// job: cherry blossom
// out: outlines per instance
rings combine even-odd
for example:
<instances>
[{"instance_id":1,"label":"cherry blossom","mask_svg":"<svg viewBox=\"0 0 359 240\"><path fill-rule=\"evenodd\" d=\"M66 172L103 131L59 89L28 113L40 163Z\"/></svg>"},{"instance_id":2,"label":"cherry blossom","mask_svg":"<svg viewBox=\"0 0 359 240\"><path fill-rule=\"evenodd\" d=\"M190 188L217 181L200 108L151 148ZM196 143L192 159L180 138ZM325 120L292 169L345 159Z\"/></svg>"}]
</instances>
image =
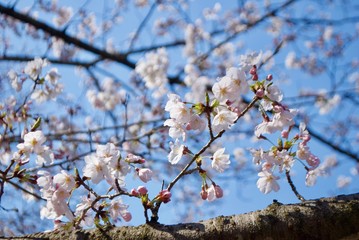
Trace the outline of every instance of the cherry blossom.
<instances>
[{"instance_id":1,"label":"cherry blossom","mask_svg":"<svg viewBox=\"0 0 359 240\"><path fill-rule=\"evenodd\" d=\"M145 159L139 156L129 153L126 158L126 161L130 163L136 163L141 164L145 162Z\"/></svg>"},{"instance_id":2,"label":"cherry blossom","mask_svg":"<svg viewBox=\"0 0 359 240\"><path fill-rule=\"evenodd\" d=\"M262 158L263 151L262 149L258 149L250 148L249 150L252 156L252 162L257 165L259 164Z\"/></svg>"},{"instance_id":3,"label":"cherry blossom","mask_svg":"<svg viewBox=\"0 0 359 240\"><path fill-rule=\"evenodd\" d=\"M182 136L182 140L185 141L186 139L186 130L184 126L176 121L175 119L168 119L162 124L165 126L171 127L169 129L169 136L174 139L181 138Z\"/></svg>"},{"instance_id":4,"label":"cherry blossom","mask_svg":"<svg viewBox=\"0 0 359 240\"><path fill-rule=\"evenodd\" d=\"M61 187L65 190L67 191L71 191L75 186L75 180L73 176L69 174L64 170L62 170L61 173L56 174L53 178L53 182L56 186L60 186Z\"/></svg>"},{"instance_id":5,"label":"cherry blossom","mask_svg":"<svg viewBox=\"0 0 359 240\"><path fill-rule=\"evenodd\" d=\"M195 114L193 114L189 122L186 126L186 130L198 130L200 132L204 131L206 127L206 123L204 119L199 116ZM185 139L184 137L183 141Z\"/></svg>"},{"instance_id":6,"label":"cherry blossom","mask_svg":"<svg viewBox=\"0 0 359 240\"><path fill-rule=\"evenodd\" d=\"M41 209L40 214L41 218L55 219L60 217L64 215L70 220L74 220L74 216L66 202L66 199L70 197L69 185L73 184L72 180L68 181L70 178L66 172L63 172L56 177L56 180L52 181L52 179L48 172L40 172L41 176L38 182L39 186L44 188L41 189L42 195L47 201L45 206ZM59 176L63 174L65 176Z\"/></svg>"},{"instance_id":7,"label":"cherry blossom","mask_svg":"<svg viewBox=\"0 0 359 240\"><path fill-rule=\"evenodd\" d=\"M322 115L324 115L328 113L340 103L341 99L340 95L336 94L334 96L330 98L326 97L324 92L321 92L320 95L317 100L315 105L319 108L319 113Z\"/></svg>"},{"instance_id":8,"label":"cherry blossom","mask_svg":"<svg viewBox=\"0 0 359 240\"><path fill-rule=\"evenodd\" d=\"M42 131L38 130L36 131L30 132L24 135L24 143L21 143L17 145L18 150L19 148L19 153L25 155L25 160L29 160L30 154L33 153L37 154L36 162L40 167L44 164L48 164L52 163L54 159L54 155L52 151L48 146L42 144L46 142L46 138L43 133Z\"/></svg>"},{"instance_id":9,"label":"cherry blossom","mask_svg":"<svg viewBox=\"0 0 359 240\"><path fill-rule=\"evenodd\" d=\"M168 111L168 113L171 109L172 108L178 104L176 103L182 102L180 96L179 96L176 94L169 94L168 95L167 94L168 100L165 106L165 111Z\"/></svg>"},{"instance_id":10,"label":"cherry blossom","mask_svg":"<svg viewBox=\"0 0 359 240\"><path fill-rule=\"evenodd\" d=\"M225 169L229 168L229 164L231 163L229 159L229 155L228 154L224 154L225 148L220 148L214 153L212 159L212 164L211 162L212 168L213 168L219 172L223 173Z\"/></svg>"},{"instance_id":11,"label":"cherry blossom","mask_svg":"<svg viewBox=\"0 0 359 240\"><path fill-rule=\"evenodd\" d=\"M12 88L14 88L17 92L21 91L22 87L22 83L23 82L19 81L19 78L16 72L12 69L8 72L8 75L7 75L10 81Z\"/></svg>"},{"instance_id":12,"label":"cherry blossom","mask_svg":"<svg viewBox=\"0 0 359 240\"><path fill-rule=\"evenodd\" d=\"M94 218L91 213L92 212L88 211L84 214L84 210L91 206L98 208L99 204L98 202L94 204L93 205L94 196L91 194L90 193L87 197L83 196L80 203L76 205L76 209L74 215L77 217L82 217L82 219L80 223L80 226L85 227L92 227L94 224Z\"/></svg>"},{"instance_id":13,"label":"cherry blossom","mask_svg":"<svg viewBox=\"0 0 359 240\"><path fill-rule=\"evenodd\" d=\"M164 203L169 203L167 202L171 201L172 194L171 193L171 192L166 189L165 189L161 191L160 192L158 196L158 200Z\"/></svg>"},{"instance_id":14,"label":"cherry blossom","mask_svg":"<svg viewBox=\"0 0 359 240\"><path fill-rule=\"evenodd\" d=\"M233 83L229 77L222 77L220 81L215 83L212 88L212 91L215 97L222 103L227 101L227 100L231 101L235 100L238 96L238 93L234 91L232 91L234 83Z\"/></svg>"},{"instance_id":15,"label":"cherry blossom","mask_svg":"<svg viewBox=\"0 0 359 240\"><path fill-rule=\"evenodd\" d=\"M101 159L105 162L110 165L112 165L116 163L120 156L120 152L118 147L117 147L112 143L108 143L105 145L97 145L96 148L96 156Z\"/></svg>"},{"instance_id":16,"label":"cherry blossom","mask_svg":"<svg viewBox=\"0 0 359 240\"><path fill-rule=\"evenodd\" d=\"M49 172L44 170L39 170L37 174L38 174L37 183L43 190L47 190L51 187L53 183L52 180L52 176Z\"/></svg>"},{"instance_id":17,"label":"cherry blossom","mask_svg":"<svg viewBox=\"0 0 359 240\"><path fill-rule=\"evenodd\" d=\"M226 70L226 76L227 76L233 81L234 85L232 91L238 94L235 97L235 99L239 97L240 94L245 94L248 92L249 88L248 83L246 80L246 75L244 70L239 68L231 67Z\"/></svg>"},{"instance_id":18,"label":"cherry blossom","mask_svg":"<svg viewBox=\"0 0 359 240\"><path fill-rule=\"evenodd\" d=\"M283 150L278 152L276 158L278 162L276 163L280 166L279 170L281 171L285 170L289 172L294 164L294 160L293 156L291 156L287 150Z\"/></svg>"},{"instance_id":19,"label":"cherry blossom","mask_svg":"<svg viewBox=\"0 0 359 240\"><path fill-rule=\"evenodd\" d=\"M48 65L48 61L46 59L36 58L32 61L28 62L24 70L25 74L27 74L31 79L35 80L38 78L42 71L43 67L47 66Z\"/></svg>"},{"instance_id":20,"label":"cherry blossom","mask_svg":"<svg viewBox=\"0 0 359 240\"><path fill-rule=\"evenodd\" d=\"M58 9L58 16L54 17L53 19L53 23L58 27L60 27L66 24L72 16L73 14L73 9L70 7L60 7L62 8Z\"/></svg>"},{"instance_id":21,"label":"cherry blossom","mask_svg":"<svg viewBox=\"0 0 359 240\"><path fill-rule=\"evenodd\" d=\"M148 192L147 188L143 186L139 186L137 189L138 193L141 195L146 195Z\"/></svg>"},{"instance_id":22,"label":"cherry blossom","mask_svg":"<svg viewBox=\"0 0 359 240\"><path fill-rule=\"evenodd\" d=\"M57 83L61 76L58 72L58 69L57 68L53 68L51 69L47 72L47 73L45 77L45 80L49 81L51 84L55 85Z\"/></svg>"},{"instance_id":23,"label":"cherry blossom","mask_svg":"<svg viewBox=\"0 0 359 240\"><path fill-rule=\"evenodd\" d=\"M279 17L271 16L272 25L266 31L277 38L272 43L277 48L264 52L251 52L238 56L239 52L245 51L243 42L233 42L233 37L267 20L259 4L252 2L244 3L240 10L230 11L220 16L221 7L219 3L203 10L198 19L179 19L177 9L186 9L187 0L177 3L181 8L173 8L172 1L155 4L150 7L148 14L137 30L121 39L114 38L112 30L123 17L124 9L135 7L145 8L149 6L149 0L138 0L131 2L116 0L118 9L111 9L105 17L99 18L100 14L87 12L85 5L72 20L74 9L57 5L55 0L50 6L40 1L38 8L39 16L51 19L54 26L78 41L70 41L65 37L59 38L51 35L44 27L44 37L30 23L24 26L25 32L35 40L46 38L46 48L41 55L51 57L56 65L71 64L78 66L75 73L84 80L80 82L89 104L96 109L96 116L89 117L80 96L60 95L64 87L60 72L57 68L52 68L45 73L45 68L49 63L46 59L36 58L26 64L22 72L8 71L7 86L19 93L0 103L1 117L0 121L4 129L0 137L5 149L0 152L1 164L5 166L4 180L18 180L29 193L36 193L30 183L37 183L42 198L47 201L40 214L41 218L54 219L55 225L68 227L91 226L118 220L131 221L132 215L120 197L131 197L142 204L148 222L147 211L152 211L154 221L161 203L171 202L173 186L186 175L199 176L200 196L203 200L213 201L224 196L223 189L215 183L218 173L222 173L229 168L234 172L245 166L246 160L243 148L231 148L237 163L230 168L230 155L226 153L221 141L243 139L242 130L248 138L253 133L244 127L254 127L255 140L266 142L269 148L249 149L258 173L257 187L265 194L279 190L278 179L285 174L293 191L290 172L297 161L307 171L306 186L314 185L318 176L326 176L337 163L333 160L320 164L319 158L310 151L309 144L311 137L304 123L300 123L297 133L295 118L299 111L284 104L283 83L288 78L281 69L276 67L274 73L269 72L280 52L298 36L290 34L280 37L285 24ZM317 40L310 37L304 45L314 51L299 57L293 51L288 54L285 63L286 68L301 68L312 74L320 74L326 67L319 60L341 52L342 39L332 26L320 26L318 31L321 35ZM125 177L132 171L143 183L148 183L154 175L151 158L167 158L170 164L163 162L166 171L173 167L174 180L159 176L155 179L166 179L160 191L153 199L149 186L139 186L129 191L125 188L134 182ZM327 114L344 100L340 92L348 82L342 81L343 87L332 79L333 92L314 91L307 95L302 94L303 99L313 102L321 115ZM63 116L36 111L43 108L38 103L48 103L52 110L59 103L66 106ZM345 70L346 78L358 85L357 62L352 61ZM158 38L142 42L141 36L147 33L141 29L149 23L153 26ZM10 25L15 34L21 35L20 19L15 20L5 15L4 26ZM153 9L170 12L164 19L150 19ZM129 72L107 70L116 63L130 68ZM40 126L29 125L30 120L39 116L44 119ZM11 58L11 45L4 34L4 48ZM49 167L49 171L38 171L37 175L30 173L54 162L55 158L59 161ZM343 176L338 181L338 187L344 187L351 181ZM8 140L23 135L24 143L14 144ZM183 50L183 58L174 55L177 48ZM301 110L300 117L309 122L309 117ZM237 120L244 124L237 129L232 129ZM69 170L76 165L74 176L61 168ZM271 4L267 0L265 10L272 10ZM187 202L189 196L185 188L183 194ZM340 50L336 53L330 50L334 46ZM177 164L186 157L186 164ZM262 116L262 120L254 121L257 116ZM80 53L85 49L90 55ZM174 56L174 63L170 62L170 57ZM149 44L144 48L141 43ZM208 26L208 20L214 27ZM29 16L35 15L30 11Z\"/></svg>"},{"instance_id":24,"label":"cherry blossom","mask_svg":"<svg viewBox=\"0 0 359 240\"><path fill-rule=\"evenodd\" d=\"M265 110L267 110L267 111L272 109L272 102L276 102L278 103L282 101L283 97L283 95L281 91L278 87L279 86L274 85L270 85L265 89L265 93L264 93L270 100L269 102L266 98L262 100L262 103Z\"/></svg>"},{"instance_id":25,"label":"cherry blossom","mask_svg":"<svg viewBox=\"0 0 359 240\"><path fill-rule=\"evenodd\" d=\"M262 193L267 194L271 192L272 190L276 192L278 191L280 187L279 186L276 180L277 180L280 178L272 174L272 172L264 170L264 171L259 172L258 175L260 177L257 182L257 186Z\"/></svg>"},{"instance_id":26,"label":"cherry blossom","mask_svg":"<svg viewBox=\"0 0 359 240\"><path fill-rule=\"evenodd\" d=\"M153 172L148 168L136 168L136 171L141 181L144 181L142 182L146 183L151 180L152 180Z\"/></svg>"},{"instance_id":27,"label":"cherry blossom","mask_svg":"<svg viewBox=\"0 0 359 240\"><path fill-rule=\"evenodd\" d=\"M231 111L226 108L222 107L219 107L215 110L217 110L217 113L213 119L213 129L214 127L215 131L219 131L223 130L230 129L234 122L237 118L238 117L237 113Z\"/></svg>"},{"instance_id":28,"label":"cherry blossom","mask_svg":"<svg viewBox=\"0 0 359 240\"><path fill-rule=\"evenodd\" d=\"M176 139L175 142L176 143L170 142L170 146L171 150L168 156L168 161L172 164L177 164L181 159L184 153L185 147L185 146L180 143L178 139Z\"/></svg>"},{"instance_id":29,"label":"cherry blossom","mask_svg":"<svg viewBox=\"0 0 359 240\"><path fill-rule=\"evenodd\" d=\"M240 94L243 94L247 92L249 88L248 85L244 71L232 67L227 70L226 75L213 85L212 90L212 91L214 95L221 103L225 103L228 101L232 102L237 100L240 98Z\"/></svg>"},{"instance_id":30,"label":"cherry blossom","mask_svg":"<svg viewBox=\"0 0 359 240\"><path fill-rule=\"evenodd\" d=\"M182 102L178 102L170 108L170 116L171 118L177 120L175 121L181 124L184 124L189 122L191 118L191 114L192 116L190 109Z\"/></svg>"},{"instance_id":31,"label":"cherry blossom","mask_svg":"<svg viewBox=\"0 0 359 240\"><path fill-rule=\"evenodd\" d=\"M165 48L161 48L154 52L147 53L144 58L137 63L135 71L143 78L145 84L148 89L153 89L156 93L152 96L158 97L162 97L166 92L166 84L168 81L166 74L168 66L168 56Z\"/></svg>"},{"instance_id":32,"label":"cherry blossom","mask_svg":"<svg viewBox=\"0 0 359 240\"><path fill-rule=\"evenodd\" d=\"M120 216L127 222L131 220L132 218L132 217L129 211L127 210L129 206L125 204L123 204L122 200L119 198L115 198L117 199L113 199L110 204L109 211L111 218L115 220Z\"/></svg>"},{"instance_id":33,"label":"cherry blossom","mask_svg":"<svg viewBox=\"0 0 359 240\"><path fill-rule=\"evenodd\" d=\"M42 151L37 153L37 157L36 160L37 165L42 166L44 164L49 164L53 163L54 159L54 154L50 148L51 147L45 146L43 146Z\"/></svg>"},{"instance_id":34,"label":"cherry blossom","mask_svg":"<svg viewBox=\"0 0 359 240\"><path fill-rule=\"evenodd\" d=\"M208 198L208 194L207 190L205 186L202 186L202 191L201 189L200 195L202 199L202 200L206 200Z\"/></svg>"},{"instance_id":35,"label":"cherry blossom","mask_svg":"<svg viewBox=\"0 0 359 240\"><path fill-rule=\"evenodd\" d=\"M216 199L223 197L223 191L221 187L217 185L213 184L207 189L207 197L206 199L210 202L215 200Z\"/></svg>"},{"instance_id":36,"label":"cherry blossom","mask_svg":"<svg viewBox=\"0 0 359 240\"><path fill-rule=\"evenodd\" d=\"M84 176L89 177L94 184L98 183L105 178L110 178L109 171L109 170L106 164L102 159L98 158L95 154L90 154L92 155L86 155L84 159L86 164L83 170Z\"/></svg>"},{"instance_id":37,"label":"cherry blossom","mask_svg":"<svg viewBox=\"0 0 359 240\"><path fill-rule=\"evenodd\" d=\"M253 65L257 65L260 63L262 56L262 52L251 52L244 55L241 55L239 59L239 66L242 70L246 72L250 70L253 66Z\"/></svg>"},{"instance_id":38,"label":"cherry blossom","mask_svg":"<svg viewBox=\"0 0 359 240\"><path fill-rule=\"evenodd\" d=\"M281 129L277 126L275 124L273 121L263 121L263 122L259 124L255 127L255 132L254 130L255 136L259 137L264 134L268 133L270 134L280 130Z\"/></svg>"},{"instance_id":39,"label":"cherry blossom","mask_svg":"<svg viewBox=\"0 0 359 240\"><path fill-rule=\"evenodd\" d=\"M87 98L92 105L94 107L103 111L112 110L124 99L125 99L126 91L122 89L118 90L113 87L117 85L115 82L112 78L105 78L104 80L100 91L97 91L92 89L88 90L86 94Z\"/></svg>"},{"instance_id":40,"label":"cherry blossom","mask_svg":"<svg viewBox=\"0 0 359 240\"><path fill-rule=\"evenodd\" d=\"M43 150L43 143L45 143L46 139L42 131L38 130L36 130L38 131L30 132L24 135L24 143L21 143L17 145L17 148L21 151L26 152L30 152L41 153Z\"/></svg>"}]
</instances>

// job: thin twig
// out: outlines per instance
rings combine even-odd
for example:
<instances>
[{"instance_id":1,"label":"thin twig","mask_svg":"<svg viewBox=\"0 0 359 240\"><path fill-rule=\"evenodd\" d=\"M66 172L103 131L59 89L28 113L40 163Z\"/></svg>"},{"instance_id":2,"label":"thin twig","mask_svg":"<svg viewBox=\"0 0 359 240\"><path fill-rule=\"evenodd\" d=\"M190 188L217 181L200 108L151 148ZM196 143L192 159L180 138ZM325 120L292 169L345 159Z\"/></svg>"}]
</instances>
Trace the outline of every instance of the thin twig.
<instances>
[{"instance_id":1,"label":"thin twig","mask_svg":"<svg viewBox=\"0 0 359 240\"><path fill-rule=\"evenodd\" d=\"M290 171L288 170L286 170L286 174L287 180L292 190L298 199L303 202L305 201L304 197L300 194L299 193L296 188L292 181L291 177L290 176Z\"/></svg>"}]
</instances>

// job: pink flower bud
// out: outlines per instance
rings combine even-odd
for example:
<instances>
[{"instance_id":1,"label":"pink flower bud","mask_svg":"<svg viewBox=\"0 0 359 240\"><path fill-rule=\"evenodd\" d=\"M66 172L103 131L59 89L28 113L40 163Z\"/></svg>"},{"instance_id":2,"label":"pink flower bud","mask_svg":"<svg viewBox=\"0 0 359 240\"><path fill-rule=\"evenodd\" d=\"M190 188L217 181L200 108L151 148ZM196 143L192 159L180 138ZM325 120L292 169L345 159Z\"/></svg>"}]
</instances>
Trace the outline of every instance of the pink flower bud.
<instances>
[{"instance_id":1,"label":"pink flower bud","mask_svg":"<svg viewBox=\"0 0 359 240\"><path fill-rule=\"evenodd\" d=\"M139 177L142 181L146 183L152 179L153 172L150 169L146 168L136 168L136 171Z\"/></svg>"},{"instance_id":2,"label":"pink flower bud","mask_svg":"<svg viewBox=\"0 0 359 240\"><path fill-rule=\"evenodd\" d=\"M168 203L167 202L171 201L171 195L170 190L169 192L166 188L165 190L160 191L158 199L164 203Z\"/></svg>"},{"instance_id":3,"label":"pink flower bud","mask_svg":"<svg viewBox=\"0 0 359 240\"><path fill-rule=\"evenodd\" d=\"M231 101L227 100L226 103L228 106L229 106L233 104L233 101Z\"/></svg>"},{"instance_id":4,"label":"pink flower bud","mask_svg":"<svg viewBox=\"0 0 359 240\"><path fill-rule=\"evenodd\" d=\"M254 81L257 81L258 79L258 75L256 74L255 73L252 77L253 82Z\"/></svg>"},{"instance_id":5,"label":"pink flower bud","mask_svg":"<svg viewBox=\"0 0 359 240\"><path fill-rule=\"evenodd\" d=\"M254 66L251 68L249 73L252 75L257 75L257 69L256 65L252 65Z\"/></svg>"},{"instance_id":6,"label":"pink flower bud","mask_svg":"<svg viewBox=\"0 0 359 240\"><path fill-rule=\"evenodd\" d=\"M137 190L140 195L146 195L148 191L146 187L142 186L139 186L137 189Z\"/></svg>"},{"instance_id":7,"label":"pink flower bud","mask_svg":"<svg viewBox=\"0 0 359 240\"><path fill-rule=\"evenodd\" d=\"M270 75L267 75L266 79L267 81L271 81L273 78L272 74L268 74Z\"/></svg>"},{"instance_id":8,"label":"pink flower bud","mask_svg":"<svg viewBox=\"0 0 359 240\"><path fill-rule=\"evenodd\" d=\"M207 191L204 189L202 189L200 193L202 199L205 200L207 199L208 195Z\"/></svg>"},{"instance_id":9,"label":"pink flower bud","mask_svg":"<svg viewBox=\"0 0 359 240\"><path fill-rule=\"evenodd\" d=\"M130 212L123 212L125 213L121 213L122 218L127 222L129 222L132 218L132 216Z\"/></svg>"},{"instance_id":10,"label":"pink flower bud","mask_svg":"<svg viewBox=\"0 0 359 240\"><path fill-rule=\"evenodd\" d=\"M141 157L130 153L130 154L127 155L126 161L130 163L132 163L143 164L145 161L146 160Z\"/></svg>"},{"instance_id":11,"label":"pink flower bud","mask_svg":"<svg viewBox=\"0 0 359 240\"><path fill-rule=\"evenodd\" d=\"M219 185L215 185L214 190L215 190L215 194L216 198L222 198L223 196L223 191Z\"/></svg>"},{"instance_id":12,"label":"pink flower bud","mask_svg":"<svg viewBox=\"0 0 359 240\"><path fill-rule=\"evenodd\" d=\"M284 129L281 133L281 137L284 138L286 138L287 139L289 135L289 131L285 130Z\"/></svg>"},{"instance_id":13,"label":"pink flower bud","mask_svg":"<svg viewBox=\"0 0 359 240\"><path fill-rule=\"evenodd\" d=\"M139 193L138 193L136 189L132 188L134 189L131 189L130 194L133 196L138 196Z\"/></svg>"},{"instance_id":14,"label":"pink flower bud","mask_svg":"<svg viewBox=\"0 0 359 240\"><path fill-rule=\"evenodd\" d=\"M260 98L262 98L264 95L264 90L262 89L258 89L256 92L256 96Z\"/></svg>"}]
</instances>

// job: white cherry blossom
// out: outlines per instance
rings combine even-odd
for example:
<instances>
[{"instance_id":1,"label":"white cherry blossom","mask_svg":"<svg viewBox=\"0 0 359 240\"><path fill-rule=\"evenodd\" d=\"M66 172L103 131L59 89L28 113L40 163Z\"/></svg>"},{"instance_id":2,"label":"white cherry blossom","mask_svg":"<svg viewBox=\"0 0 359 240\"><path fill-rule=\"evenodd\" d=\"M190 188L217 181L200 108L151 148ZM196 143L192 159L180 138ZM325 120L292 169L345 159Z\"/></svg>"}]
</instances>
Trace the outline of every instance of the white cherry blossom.
<instances>
[{"instance_id":1,"label":"white cherry blossom","mask_svg":"<svg viewBox=\"0 0 359 240\"><path fill-rule=\"evenodd\" d=\"M129 206L125 204L123 204L122 200L119 198L115 199L113 199L110 203L109 212L112 219L115 220L119 218L121 216L126 222L130 221L132 217L129 211L127 210Z\"/></svg>"},{"instance_id":2,"label":"white cherry blossom","mask_svg":"<svg viewBox=\"0 0 359 240\"><path fill-rule=\"evenodd\" d=\"M24 143L21 143L17 145L17 148L21 151L25 152L29 152L40 153L44 151L44 148L43 143L45 143L46 139L42 131L38 130L36 131L30 132L24 135Z\"/></svg>"},{"instance_id":3,"label":"white cherry blossom","mask_svg":"<svg viewBox=\"0 0 359 240\"><path fill-rule=\"evenodd\" d=\"M153 172L148 168L136 168L136 171L141 181L143 181L145 183L150 182L148 181L152 180Z\"/></svg>"},{"instance_id":4,"label":"white cherry blossom","mask_svg":"<svg viewBox=\"0 0 359 240\"><path fill-rule=\"evenodd\" d=\"M14 88L17 92L21 91L22 87L22 82L18 80L20 79L19 78L16 72L12 69L8 72L8 74L7 75L10 81L10 83L13 89Z\"/></svg>"},{"instance_id":5,"label":"white cherry blossom","mask_svg":"<svg viewBox=\"0 0 359 240\"><path fill-rule=\"evenodd\" d=\"M164 123L163 125L165 126L169 126L170 127L169 132L169 136L174 139L183 137L182 138L182 140L185 141L186 137L186 132L184 126L176 121L175 119L167 119Z\"/></svg>"},{"instance_id":6,"label":"white cherry blossom","mask_svg":"<svg viewBox=\"0 0 359 240\"><path fill-rule=\"evenodd\" d=\"M276 180L277 180L280 178L272 174L272 172L264 170L264 171L259 172L258 175L260 177L257 182L257 186L262 193L267 194L271 192L272 190L276 192L278 191L280 187L279 186Z\"/></svg>"},{"instance_id":7,"label":"white cherry blossom","mask_svg":"<svg viewBox=\"0 0 359 240\"><path fill-rule=\"evenodd\" d=\"M178 102L177 104L173 105L170 109L170 117L174 119L179 123L184 124L189 122L191 118L191 114L192 116L190 109L182 102Z\"/></svg>"},{"instance_id":8,"label":"white cherry blossom","mask_svg":"<svg viewBox=\"0 0 359 240\"><path fill-rule=\"evenodd\" d=\"M234 122L237 118L238 117L237 113L231 111L226 108L219 108L221 107L217 108L217 113L213 119L213 122L212 122L214 130L217 131L225 130L230 129Z\"/></svg>"},{"instance_id":9,"label":"white cherry blossom","mask_svg":"<svg viewBox=\"0 0 359 240\"><path fill-rule=\"evenodd\" d=\"M48 65L48 61L46 59L36 58L32 61L28 62L24 70L25 74L27 74L31 79L35 80L38 78L42 71L43 67L47 66Z\"/></svg>"},{"instance_id":10,"label":"white cherry blossom","mask_svg":"<svg viewBox=\"0 0 359 240\"><path fill-rule=\"evenodd\" d=\"M157 89L166 89L166 85L168 82L167 74L167 70L169 62L167 53L165 48L161 48L156 51L147 53L144 58L140 59L136 65L135 72L141 76L144 81L147 88L154 90L155 94ZM161 96L167 92L161 91L162 94L158 94ZM157 96L159 95L154 94Z\"/></svg>"},{"instance_id":11,"label":"white cherry blossom","mask_svg":"<svg viewBox=\"0 0 359 240\"><path fill-rule=\"evenodd\" d=\"M224 154L225 148L220 148L214 153L212 159L212 164L211 162L212 168L213 168L219 172L221 172L221 173L228 168L229 168L229 164L231 163L229 159L229 155L228 154Z\"/></svg>"},{"instance_id":12,"label":"white cherry blossom","mask_svg":"<svg viewBox=\"0 0 359 240\"><path fill-rule=\"evenodd\" d=\"M84 159L86 164L83 170L84 176L91 178L91 181L95 184L99 183L99 182L105 178L110 178L109 175L109 171L105 161L104 161L96 156L95 154L90 154L92 155L86 155Z\"/></svg>"},{"instance_id":13,"label":"white cherry blossom","mask_svg":"<svg viewBox=\"0 0 359 240\"><path fill-rule=\"evenodd\" d=\"M183 155L184 149L184 145L181 144L177 138L175 141L175 143L171 142L170 141L170 146L171 150L168 156L168 159L171 164L177 164L181 159Z\"/></svg>"},{"instance_id":14,"label":"white cherry blossom","mask_svg":"<svg viewBox=\"0 0 359 240\"><path fill-rule=\"evenodd\" d=\"M73 176L64 170L61 170L61 173L56 174L53 178L53 183L61 187L67 191L71 191L75 186L75 180Z\"/></svg>"}]
</instances>

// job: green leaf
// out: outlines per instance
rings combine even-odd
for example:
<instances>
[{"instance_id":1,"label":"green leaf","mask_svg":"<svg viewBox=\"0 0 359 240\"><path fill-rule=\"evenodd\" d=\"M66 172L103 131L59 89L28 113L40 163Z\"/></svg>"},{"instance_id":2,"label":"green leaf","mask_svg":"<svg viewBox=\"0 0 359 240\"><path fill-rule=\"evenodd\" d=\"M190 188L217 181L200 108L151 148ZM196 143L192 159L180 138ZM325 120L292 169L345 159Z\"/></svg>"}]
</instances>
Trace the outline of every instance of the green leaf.
<instances>
[{"instance_id":1,"label":"green leaf","mask_svg":"<svg viewBox=\"0 0 359 240\"><path fill-rule=\"evenodd\" d=\"M211 108L215 108L219 106L220 104L220 102L216 99L214 99L211 104Z\"/></svg>"},{"instance_id":2,"label":"green leaf","mask_svg":"<svg viewBox=\"0 0 359 240\"><path fill-rule=\"evenodd\" d=\"M198 104L194 104L193 107L193 108L198 115L202 114L204 112L205 108L205 106L201 103L196 103Z\"/></svg>"},{"instance_id":3,"label":"green leaf","mask_svg":"<svg viewBox=\"0 0 359 240\"><path fill-rule=\"evenodd\" d=\"M31 128L30 132L31 131L35 131L41 124L41 117L38 117L35 122Z\"/></svg>"}]
</instances>

